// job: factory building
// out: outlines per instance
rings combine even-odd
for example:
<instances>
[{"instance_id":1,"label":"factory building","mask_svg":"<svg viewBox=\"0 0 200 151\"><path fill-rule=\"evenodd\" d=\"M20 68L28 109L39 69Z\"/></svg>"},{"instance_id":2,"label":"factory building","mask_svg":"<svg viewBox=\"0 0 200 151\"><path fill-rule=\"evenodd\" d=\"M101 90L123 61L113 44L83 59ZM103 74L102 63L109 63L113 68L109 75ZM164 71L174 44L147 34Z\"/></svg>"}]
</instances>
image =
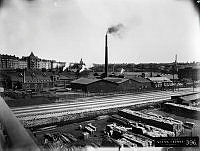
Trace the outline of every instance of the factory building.
<instances>
[{"instance_id":1,"label":"factory building","mask_svg":"<svg viewBox=\"0 0 200 151\"><path fill-rule=\"evenodd\" d=\"M44 73L40 72L26 72L25 75L25 80L22 84L22 88L26 90L39 91L41 91L45 89L46 88L48 89L53 87L54 83L52 80L52 76L51 73L45 72Z\"/></svg>"},{"instance_id":2,"label":"factory building","mask_svg":"<svg viewBox=\"0 0 200 151\"><path fill-rule=\"evenodd\" d=\"M152 83L152 87L157 88L162 88L167 87L168 88L173 86L173 84L171 80L166 77L148 77L148 78L151 82Z\"/></svg>"},{"instance_id":3,"label":"factory building","mask_svg":"<svg viewBox=\"0 0 200 151\"><path fill-rule=\"evenodd\" d=\"M1 82L4 88L13 89L22 89L27 90L40 91L44 89L45 88L51 88L53 85L52 77L51 73L38 71L22 71L24 72L8 71L10 72L2 73L1 76L2 82Z\"/></svg>"},{"instance_id":4,"label":"factory building","mask_svg":"<svg viewBox=\"0 0 200 151\"><path fill-rule=\"evenodd\" d=\"M134 89L133 85L132 84L130 79L120 78L111 77L107 77L105 78L104 79L104 80L114 83L116 86L116 91L126 91Z\"/></svg>"},{"instance_id":5,"label":"factory building","mask_svg":"<svg viewBox=\"0 0 200 151\"><path fill-rule=\"evenodd\" d=\"M126 75L128 76L124 76L127 78L131 80L132 86L136 89L151 89L152 88L151 81L148 79L142 77L130 76Z\"/></svg>"},{"instance_id":6,"label":"factory building","mask_svg":"<svg viewBox=\"0 0 200 151\"><path fill-rule=\"evenodd\" d=\"M102 93L113 92L121 92L134 91L140 89L146 89L151 88L151 84L150 80L145 79L141 77L136 78L136 77L133 79L122 78L112 77L106 77L102 79L80 78L71 82L71 88L74 90L80 90L84 92Z\"/></svg>"},{"instance_id":7,"label":"factory building","mask_svg":"<svg viewBox=\"0 0 200 151\"><path fill-rule=\"evenodd\" d=\"M116 88L117 84L106 80L100 79L94 79L84 78L80 78L71 82L71 88L74 90L80 90L84 92L103 93L116 91Z\"/></svg>"}]
</instances>

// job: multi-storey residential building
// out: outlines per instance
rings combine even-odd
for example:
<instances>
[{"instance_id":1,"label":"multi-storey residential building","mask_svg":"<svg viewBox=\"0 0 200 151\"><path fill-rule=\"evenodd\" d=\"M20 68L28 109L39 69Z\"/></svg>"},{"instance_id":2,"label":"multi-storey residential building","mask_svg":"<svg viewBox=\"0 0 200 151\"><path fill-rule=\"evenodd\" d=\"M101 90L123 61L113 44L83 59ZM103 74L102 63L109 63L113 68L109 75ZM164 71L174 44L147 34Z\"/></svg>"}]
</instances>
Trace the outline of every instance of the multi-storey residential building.
<instances>
[{"instance_id":1,"label":"multi-storey residential building","mask_svg":"<svg viewBox=\"0 0 200 151\"><path fill-rule=\"evenodd\" d=\"M40 59L37 61L37 68L39 69L46 68L46 62L44 60Z\"/></svg>"},{"instance_id":2,"label":"multi-storey residential building","mask_svg":"<svg viewBox=\"0 0 200 151\"><path fill-rule=\"evenodd\" d=\"M47 69L51 69L51 60L47 60L47 64L46 65Z\"/></svg>"},{"instance_id":3,"label":"multi-storey residential building","mask_svg":"<svg viewBox=\"0 0 200 151\"><path fill-rule=\"evenodd\" d=\"M36 69L39 67L37 65L39 64L37 63L39 60L39 59L36 55L35 57L32 51L30 55L28 58L28 68L31 69Z\"/></svg>"},{"instance_id":4,"label":"multi-storey residential building","mask_svg":"<svg viewBox=\"0 0 200 151\"><path fill-rule=\"evenodd\" d=\"M21 69L26 69L28 66L28 64L26 60L19 59L19 61L18 68Z\"/></svg>"},{"instance_id":5,"label":"multi-storey residential building","mask_svg":"<svg viewBox=\"0 0 200 151\"><path fill-rule=\"evenodd\" d=\"M65 67L65 64L67 63L63 62L57 62L54 60L52 60L51 65L52 70L54 68L61 68Z\"/></svg>"},{"instance_id":6,"label":"multi-storey residential building","mask_svg":"<svg viewBox=\"0 0 200 151\"><path fill-rule=\"evenodd\" d=\"M37 68L40 69L45 68L46 69L50 69L62 66L63 65L61 65L57 62L56 62L49 60L41 59L37 61ZM53 68L51 64L53 63Z\"/></svg>"},{"instance_id":7,"label":"multi-storey residential building","mask_svg":"<svg viewBox=\"0 0 200 151\"><path fill-rule=\"evenodd\" d=\"M12 63L12 68L15 69L19 68L19 62L18 58L19 60L18 56L17 58L12 60L13 64Z\"/></svg>"},{"instance_id":8,"label":"multi-storey residential building","mask_svg":"<svg viewBox=\"0 0 200 151\"><path fill-rule=\"evenodd\" d=\"M19 58L14 55L15 56L9 55L0 55L0 60L1 64L0 62L0 68L3 69L16 69L18 66L18 60Z\"/></svg>"},{"instance_id":9,"label":"multi-storey residential building","mask_svg":"<svg viewBox=\"0 0 200 151\"><path fill-rule=\"evenodd\" d=\"M64 67L66 63L64 62L56 62L55 60L51 60L41 59L34 55L32 51L31 53L28 57L24 56L20 59L17 57L9 55L0 55L0 69L18 69L16 68L22 69L26 69L24 68L31 69L44 69L42 68L49 69L58 68L62 68Z\"/></svg>"}]
</instances>

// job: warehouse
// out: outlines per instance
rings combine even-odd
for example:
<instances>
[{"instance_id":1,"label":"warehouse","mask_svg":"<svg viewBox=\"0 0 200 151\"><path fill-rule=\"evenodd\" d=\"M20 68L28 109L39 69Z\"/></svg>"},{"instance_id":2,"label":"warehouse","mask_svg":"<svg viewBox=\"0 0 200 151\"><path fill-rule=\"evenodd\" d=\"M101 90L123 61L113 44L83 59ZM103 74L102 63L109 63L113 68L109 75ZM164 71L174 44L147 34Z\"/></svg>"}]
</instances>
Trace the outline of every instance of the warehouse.
<instances>
[{"instance_id":1,"label":"warehouse","mask_svg":"<svg viewBox=\"0 0 200 151\"><path fill-rule=\"evenodd\" d=\"M131 80L132 86L133 87L136 89L151 89L152 88L151 83L152 82L148 79L142 77L130 76L124 76L127 78Z\"/></svg>"},{"instance_id":2,"label":"warehouse","mask_svg":"<svg viewBox=\"0 0 200 151\"><path fill-rule=\"evenodd\" d=\"M71 82L71 87L72 89L77 91L80 90L84 92L101 93L111 92L116 91L117 85L116 83L101 79L94 79L84 78L80 78Z\"/></svg>"},{"instance_id":3,"label":"warehouse","mask_svg":"<svg viewBox=\"0 0 200 151\"><path fill-rule=\"evenodd\" d=\"M166 88L167 87L168 88L173 86L173 84L171 80L166 77L149 77L148 79L151 81L152 85L152 87L157 88Z\"/></svg>"},{"instance_id":4,"label":"warehouse","mask_svg":"<svg viewBox=\"0 0 200 151\"><path fill-rule=\"evenodd\" d=\"M103 79L110 82L111 82L115 84L116 84L116 91L126 91L134 89L134 88L130 80L131 79L121 78L111 77L107 77Z\"/></svg>"}]
</instances>

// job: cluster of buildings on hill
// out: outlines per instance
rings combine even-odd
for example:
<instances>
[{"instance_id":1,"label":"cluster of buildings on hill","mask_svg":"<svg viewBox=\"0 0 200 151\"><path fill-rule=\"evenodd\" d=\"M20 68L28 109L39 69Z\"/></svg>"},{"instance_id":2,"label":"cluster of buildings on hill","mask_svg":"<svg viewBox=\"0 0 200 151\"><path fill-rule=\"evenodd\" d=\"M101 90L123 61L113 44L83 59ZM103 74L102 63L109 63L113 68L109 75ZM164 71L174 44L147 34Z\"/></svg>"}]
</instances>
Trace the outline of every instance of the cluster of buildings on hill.
<instances>
[{"instance_id":1,"label":"cluster of buildings on hill","mask_svg":"<svg viewBox=\"0 0 200 151\"><path fill-rule=\"evenodd\" d=\"M193 81L198 79L200 74L198 74L200 70L196 69L190 68L179 69L178 73L182 73L182 77L175 73L171 74L164 74L152 72L149 72L149 75L144 72L124 72L124 70L118 75L115 71L111 74L106 70L106 66L104 66L104 73L95 73L88 69L87 72L84 76L82 70L85 65L81 58L80 63L70 63L69 67L63 71L65 66L65 62L57 62L54 60L49 60L41 59L36 56L32 53L28 56L20 58L15 56L5 55L0 55L0 87L4 87L6 89L20 89L37 91L41 91L45 88L51 88L57 86L65 88L67 87L75 91L80 91L88 93L103 93L121 91L127 92L128 91L135 91L145 89L160 89L173 88L174 85L180 84L181 80L185 77L190 78L191 71L192 69ZM62 72L52 72L54 68L61 69ZM28 69L26 70L14 70L16 69Z\"/></svg>"},{"instance_id":2,"label":"cluster of buildings on hill","mask_svg":"<svg viewBox=\"0 0 200 151\"><path fill-rule=\"evenodd\" d=\"M49 69L58 68L62 68L64 67L66 63L64 62L58 62L54 60L48 60L39 58L33 54L33 52L31 52L31 54L28 56L24 56L21 58L17 57L14 55L6 55L0 54L0 70L4 70L21 69Z\"/></svg>"}]
</instances>

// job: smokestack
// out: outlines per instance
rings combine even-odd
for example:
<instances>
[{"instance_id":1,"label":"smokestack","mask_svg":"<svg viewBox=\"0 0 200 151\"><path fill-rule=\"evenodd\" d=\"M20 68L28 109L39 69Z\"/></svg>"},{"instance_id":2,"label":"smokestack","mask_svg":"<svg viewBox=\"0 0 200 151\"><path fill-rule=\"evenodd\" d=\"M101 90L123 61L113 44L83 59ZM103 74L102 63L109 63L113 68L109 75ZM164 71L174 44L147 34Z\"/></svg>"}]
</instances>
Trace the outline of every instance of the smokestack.
<instances>
[{"instance_id":1,"label":"smokestack","mask_svg":"<svg viewBox=\"0 0 200 151\"><path fill-rule=\"evenodd\" d=\"M110 34L118 34L119 36L119 30L124 27L123 24L119 24L114 26L109 27L106 33L105 40L105 77L109 76L108 75L108 52L107 39L107 35Z\"/></svg>"},{"instance_id":2,"label":"smokestack","mask_svg":"<svg viewBox=\"0 0 200 151\"><path fill-rule=\"evenodd\" d=\"M108 52L107 39L107 34L106 32L105 41L105 77L109 76L108 75Z\"/></svg>"}]
</instances>

